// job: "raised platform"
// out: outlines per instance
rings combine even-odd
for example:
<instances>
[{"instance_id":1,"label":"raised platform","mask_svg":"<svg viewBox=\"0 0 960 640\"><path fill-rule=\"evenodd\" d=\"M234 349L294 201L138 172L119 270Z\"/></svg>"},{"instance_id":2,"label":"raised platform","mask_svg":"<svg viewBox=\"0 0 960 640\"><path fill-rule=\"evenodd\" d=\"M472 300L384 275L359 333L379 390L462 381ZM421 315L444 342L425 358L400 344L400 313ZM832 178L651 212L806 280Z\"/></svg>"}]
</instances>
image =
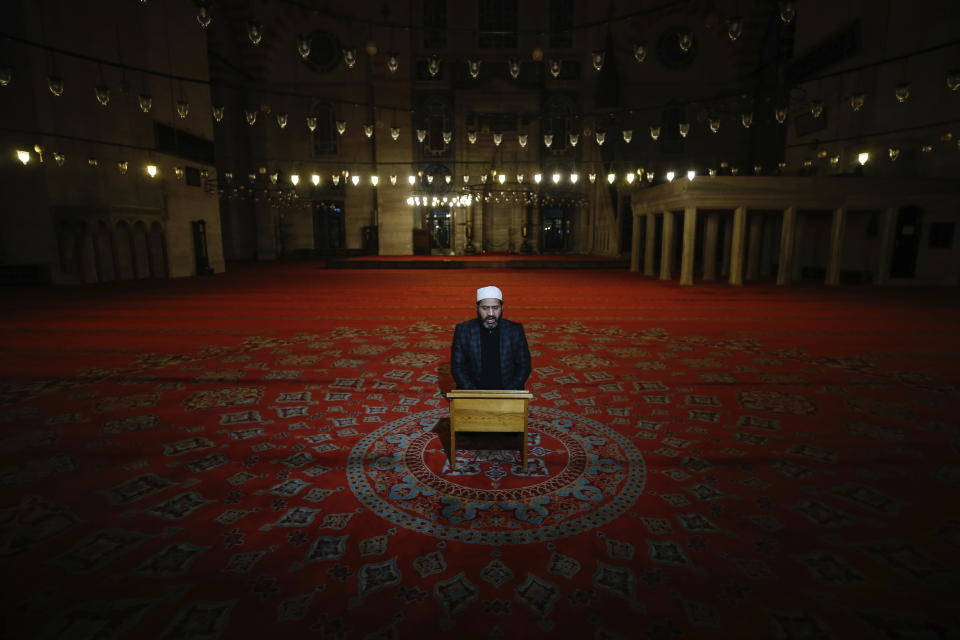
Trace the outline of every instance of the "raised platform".
<instances>
[{"instance_id":1,"label":"raised platform","mask_svg":"<svg viewBox=\"0 0 960 640\"><path fill-rule=\"evenodd\" d=\"M442 255L426 256L357 256L341 258L327 258L328 268L403 269L448 269L481 268L541 269L573 268L578 269L594 269L603 268L622 269L629 268L629 258L580 255L526 255L501 253L495 254L488 253L471 256L446 256Z\"/></svg>"}]
</instances>

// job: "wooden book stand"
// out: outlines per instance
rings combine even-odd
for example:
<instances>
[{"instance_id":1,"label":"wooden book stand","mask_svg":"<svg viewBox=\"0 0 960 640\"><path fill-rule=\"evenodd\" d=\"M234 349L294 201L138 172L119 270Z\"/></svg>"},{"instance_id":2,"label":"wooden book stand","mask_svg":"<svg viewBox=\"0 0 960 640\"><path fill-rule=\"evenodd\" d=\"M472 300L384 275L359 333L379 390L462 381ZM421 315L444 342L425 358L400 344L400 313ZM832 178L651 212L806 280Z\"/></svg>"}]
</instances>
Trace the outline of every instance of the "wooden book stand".
<instances>
[{"instance_id":1,"label":"wooden book stand","mask_svg":"<svg viewBox=\"0 0 960 640\"><path fill-rule=\"evenodd\" d=\"M449 391L446 395L450 402L450 469L456 469L456 432L513 432L522 433L522 465L526 470L527 460L527 443L528 405L533 396L531 392L520 390L458 390Z\"/></svg>"}]
</instances>

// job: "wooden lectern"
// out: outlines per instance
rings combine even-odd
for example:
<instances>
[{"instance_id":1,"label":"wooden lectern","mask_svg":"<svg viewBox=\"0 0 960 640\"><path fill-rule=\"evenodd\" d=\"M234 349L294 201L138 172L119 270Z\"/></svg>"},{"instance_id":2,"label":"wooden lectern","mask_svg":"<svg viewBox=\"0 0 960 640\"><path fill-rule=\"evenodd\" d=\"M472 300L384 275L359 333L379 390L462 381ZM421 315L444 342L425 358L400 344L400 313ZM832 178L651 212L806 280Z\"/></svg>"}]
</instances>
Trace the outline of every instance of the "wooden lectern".
<instances>
[{"instance_id":1,"label":"wooden lectern","mask_svg":"<svg viewBox=\"0 0 960 640\"><path fill-rule=\"evenodd\" d=\"M522 433L522 465L526 470L527 458L527 442L528 408L529 402L533 397L532 393L522 390L451 390L446 395L450 402L450 469L456 469L456 432L511 432Z\"/></svg>"}]
</instances>

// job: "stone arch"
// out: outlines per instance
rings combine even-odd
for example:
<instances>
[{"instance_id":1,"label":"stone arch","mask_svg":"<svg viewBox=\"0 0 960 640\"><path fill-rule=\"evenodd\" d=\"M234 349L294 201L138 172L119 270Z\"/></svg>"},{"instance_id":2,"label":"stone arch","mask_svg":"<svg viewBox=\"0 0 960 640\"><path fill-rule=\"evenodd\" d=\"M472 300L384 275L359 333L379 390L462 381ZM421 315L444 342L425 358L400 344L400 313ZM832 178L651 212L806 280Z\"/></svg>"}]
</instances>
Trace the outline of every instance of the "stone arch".
<instances>
[{"instance_id":1,"label":"stone arch","mask_svg":"<svg viewBox=\"0 0 960 640\"><path fill-rule=\"evenodd\" d=\"M138 220L134 223L132 239L133 263L134 271L136 279L144 279L150 277L150 265L149 252L148 233L146 224L142 220Z\"/></svg>"},{"instance_id":2,"label":"stone arch","mask_svg":"<svg viewBox=\"0 0 960 640\"><path fill-rule=\"evenodd\" d=\"M102 219L95 224L93 236L98 277L98 281L103 282L112 281L116 279L116 273L112 237L108 226Z\"/></svg>"},{"instance_id":3,"label":"stone arch","mask_svg":"<svg viewBox=\"0 0 960 640\"><path fill-rule=\"evenodd\" d=\"M164 278L168 277L166 248L165 235L162 225L158 222L154 222L150 227L148 238L149 264L151 277L156 278Z\"/></svg>"},{"instance_id":4,"label":"stone arch","mask_svg":"<svg viewBox=\"0 0 960 640\"><path fill-rule=\"evenodd\" d=\"M133 260L134 256L133 235L129 223L125 220L119 220L116 224L114 233L116 242L115 250L117 278L121 280L133 280L135 276L134 265Z\"/></svg>"},{"instance_id":5,"label":"stone arch","mask_svg":"<svg viewBox=\"0 0 960 640\"><path fill-rule=\"evenodd\" d=\"M85 221L81 221L76 224L77 241L79 260L79 273L81 282L86 283L95 283L99 281L96 252L94 244L94 239L89 227Z\"/></svg>"}]
</instances>

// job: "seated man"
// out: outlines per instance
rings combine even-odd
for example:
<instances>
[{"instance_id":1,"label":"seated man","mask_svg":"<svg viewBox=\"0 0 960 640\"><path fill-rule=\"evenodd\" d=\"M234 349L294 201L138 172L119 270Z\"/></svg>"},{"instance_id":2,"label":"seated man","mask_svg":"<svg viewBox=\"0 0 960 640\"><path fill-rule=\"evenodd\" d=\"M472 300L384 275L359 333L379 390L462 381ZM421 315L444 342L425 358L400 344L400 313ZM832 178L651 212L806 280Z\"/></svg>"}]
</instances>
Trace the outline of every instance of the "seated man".
<instances>
[{"instance_id":1,"label":"seated man","mask_svg":"<svg viewBox=\"0 0 960 640\"><path fill-rule=\"evenodd\" d=\"M451 372L459 389L487 389L522 390L531 371L531 357L522 324L502 318L502 291L494 285L477 289L477 318L456 325L451 351Z\"/></svg>"}]
</instances>

